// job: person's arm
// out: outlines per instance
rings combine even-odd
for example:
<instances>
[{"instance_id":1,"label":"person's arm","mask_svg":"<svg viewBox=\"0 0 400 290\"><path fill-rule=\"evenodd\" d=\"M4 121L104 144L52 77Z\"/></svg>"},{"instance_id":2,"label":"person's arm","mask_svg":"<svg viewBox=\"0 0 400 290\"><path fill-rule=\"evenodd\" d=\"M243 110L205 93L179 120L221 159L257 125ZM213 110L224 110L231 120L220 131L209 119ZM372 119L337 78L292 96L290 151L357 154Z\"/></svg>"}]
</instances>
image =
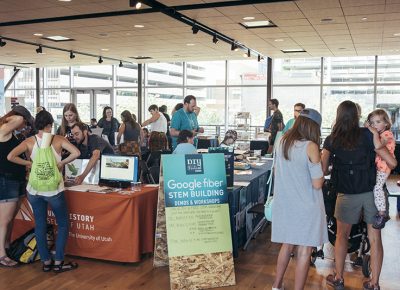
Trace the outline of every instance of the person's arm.
<instances>
[{"instance_id":1,"label":"person's arm","mask_svg":"<svg viewBox=\"0 0 400 290\"><path fill-rule=\"evenodd\" d=\"M81 153L80 152L78 148L77 148L68 141L65 137L59 136L59 138L62 138L61 142L61 146L62 148L70 153L68 157L63 160L59 161L57 165L60 170L61 171L64 166L79 157Z\"/></svg>"},{"instance_id":2,"label":"person's arm","mask_svg":"<svg viewBox=\"0 0 400 290\"><path fill-rule=\"evenodd\" d=\"M174 137L178 137L178 136L180 132L180 131L176 129L171 127L170 130L170 135Z\"/></svg>"},{"instance_id":3,"label":"person's arm","mask_svg":"<svg viewBox=\"0 0 400 290\"><path fill-rule=\"evenodd\" d=\"M25 119L21 116L17 115L14 115L7 118L5 123L0 127L0 134L4 136L7 136L23 124L24 120Z\"/></svg>"},{"instance_id":4,"label":"person's arm","mask_svg":"<svg viewBox=\"0 0 400 290\"><path fill-rule=\"evenodd\" d=\"M120 143L121 137L124 133L125 131L125 123L122 123L120 127L119 128L117 138L117 145L121 144Z\"/></svg>"},{"instance_id":5,"label":"person's arm","mask_svg":"<svg viewBox=\"0 0 400 290\"><path fill-rule=\"evenodd\" d=\"M397 166L397 162L396 160L389 151L382 143L380 140L379 134L377 130L367 124L367 128L370 130L373 135L373 142L375 147L375 151L386 163L391 170L392 170Z\"/></svg>"},{"instance_id":6,"label":"person's arm","mask_svg":"<svg viewBox=\"0 0 400 290\"><path fill-rule=\"evenodd\" d=\"M103 128L104 124L103 123L104 119L102 118L98 121L97 125L99 128Z\"/></svg>"},{"instance_id":7,"label":"person's arm","mask_svg":"<svg viewBox=\"0 0 400 290\"><path fill-rule=\"evenodd\" d=\"M372 133L373 137L373 141L375 149L376 150L381 148L385 146L386 145L382 143L380 139L380 136L376 128L373 127L369 125L368 121L365 125L370 131Z\"/></svg>"},{"instance_id":8,"label":"person's arm","mask_svg":"<svg viewBox=\"0 0 400 290\"><path fill-rule=\"evenodd\" d=\"M142 127L144 127L156 121L160 118L160 115L161 113L157 114L152 115L152 117L142 123Z\"/></svg>"},{"instance_id":9,"label":"person's arm","mask_svg":"<svg viewBox=\"0 0 400 290\"><path fill-rule=\"evenodd\" d=\"M32 161L23 159L18 155L22 155L21 154L29 151L28 142L29 139L26 139L16 147L9 153L7 157L8 161L21 165L25 166L29 169L32 165Z\"/></svg>"},{"instance_id":10,"label":"person's arm","mask_svg":"<svg viewBox=\"0 0 400 290\"><path fill-rule=\"evenodd\" d=\"M201 108L197 106L194 108L194 112L196 115L197 116L200 114Z\"/></svg>"},{"instance_id":11,"label":"person's arm","mask_svg":"<svg viewBox=\"0 0 400 290\"><path fill-rule=\"evenodd\" d=\"M307 147L307 153L308 157L312 164L311 165L312 167L316 166L320 168L312 168L310 172L312 173L311 176L320 174L323 176L316 178L312 178L312 186L316 189L321 189L323 185L324 181L324 177L320 166L321 159L318 145L314 142L310 142Z\"/></svg>"},{"instance_id":12,"label":"person's arm","mask_svg":"<svg viewBox=\"0 0 400 290\"><path fill-rule=\"evenodd\" d=\"M322 152L321 156L322 168L323 171L325 176L330 174L329 166L330 164L329 159L330 161L330 151L326 150L328 149L323 149Z\"/></svg>"},{"instance_id":13,"label":"person's arm","mask_svg":"<svg viewBox=\"0 0 400 290\"><path fill-rule=\"evenodd\" d=\"M89 161L84 171L81 175L77 176L75 179L75 184L80 185L95 165L96 163L100 158L100 151L101 150L97 149L92 152L92 156Z\"/></svg>"},{"instance_id":14,"label":"person's arm","mask_svg":"<svg viewBox=\"0 0 400 290\"><path fill-rule=\"evenodd\" d=\"M173 116L171 122L170 131L170 135L174 137L178 137L180 130L177 129L180 128L180 117L178 112L176 112Z\"/></svg>"}]
</instances>

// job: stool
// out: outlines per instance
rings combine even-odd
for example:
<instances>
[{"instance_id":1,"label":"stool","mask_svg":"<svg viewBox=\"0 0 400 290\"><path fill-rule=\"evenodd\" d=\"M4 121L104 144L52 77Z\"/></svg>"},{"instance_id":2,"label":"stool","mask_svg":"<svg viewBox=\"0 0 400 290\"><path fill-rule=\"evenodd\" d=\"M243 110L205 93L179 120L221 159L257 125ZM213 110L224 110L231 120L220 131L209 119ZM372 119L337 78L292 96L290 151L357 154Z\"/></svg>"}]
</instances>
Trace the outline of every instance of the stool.
<instances>
[{"instance_id":1,"label":"stool","mask_svg":"<svg viewBox=\"0 0 400 290\"><path fill-rule=\"evenodd\" d=\"M249 244L252 239L257 237L258 233L261 233L264 229L267 226L268 222L265 217L264 210L264 205L263 203L260 203L256 204L247 211L247 213L257 214L255 215L257 216L262 215L262 217L258 224L254 227L253 231L250 234L242 250L246 250Z\"/></svg>"}]
</instances>

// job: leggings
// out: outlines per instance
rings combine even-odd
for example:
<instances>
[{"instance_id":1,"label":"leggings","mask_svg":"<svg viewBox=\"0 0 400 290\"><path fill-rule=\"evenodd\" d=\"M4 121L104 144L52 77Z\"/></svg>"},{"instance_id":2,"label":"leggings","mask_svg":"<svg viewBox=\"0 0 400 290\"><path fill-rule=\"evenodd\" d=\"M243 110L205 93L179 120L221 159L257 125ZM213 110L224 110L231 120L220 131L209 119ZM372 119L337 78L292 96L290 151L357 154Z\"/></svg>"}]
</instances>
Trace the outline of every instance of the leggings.
<instances>
[{"instance_id":1,"label":"leggings","mask_svg":"<svg viewBox=\"0 0 400 290\"><path fill-rule=\"evenodd\" d=\"M373 190L374 196L375 205L378 210L378 211L383 212L381 211L386 211L387 207L386 202L386 197L385 192L383 188L389 175L388 173L380 171L377 171L376 182L376 183Z\"/></svg>"}]
</instances>

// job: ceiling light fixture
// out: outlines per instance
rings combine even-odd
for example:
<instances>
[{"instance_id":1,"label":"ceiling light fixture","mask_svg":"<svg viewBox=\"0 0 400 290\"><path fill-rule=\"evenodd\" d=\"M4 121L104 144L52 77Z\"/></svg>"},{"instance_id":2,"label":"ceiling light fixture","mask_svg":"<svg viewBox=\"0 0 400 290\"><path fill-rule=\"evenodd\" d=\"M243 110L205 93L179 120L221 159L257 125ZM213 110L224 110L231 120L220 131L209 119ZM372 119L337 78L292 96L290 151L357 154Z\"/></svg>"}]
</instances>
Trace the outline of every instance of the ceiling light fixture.
<instances>
[{"instance_id":1,"label":"ceiling light fixture","mask_svg":"<svg viewBox=\"0 0 400 290\"><path fill-rule=\"evenodd\" d=\"M234 42L232 42L231 47L231 51L238 51L238 47L236 43Z\"/></svg>"},{"instance_id":2,"label":"ceiling light fixture","mask_svg":"<svg viewBox=\"0 0 400 290\"><path fill-rule=\"evenodd\" d=\"M248 17L244 17L241 19L246 20L254 20L255 18L256 17L246 16Z\"/></svg>"},{"instance_id":3,"label":"ceiling light fixture","mask_svg":"<svg viewBox=\"0 0 400 290\"><path fill-rule=\"evenodd\" d=\"M197 25L195 24L193 24L192 29L193 34L197 34L199 31L199 29Z\"/></svg>"},{"instance_id":4,"label":"ceiling light fixture","mask_svg":"<svg viewBox=\"0 0 400 290\"><path fill-rule=\"evenodd\" d=\"M99 65L100 64L103 63L103 60L101 56L100 56L98 60Z\"/></svg>"},{"instance_id":5,"label":"ceiling light fixture","mask_svg":"<svg viewBox=\"0 0 400 290\"><path fill-rule=\"evenodd\" d=\"M73 51L70 51L70 57L69 55L70 59L74 59L75 57L75 53L74 55Z\"/></svg>"},{"instance_id":6,"label":"ceiling light fixture","mask_svg":"<svg viewBox=\"0 0 400 290\"><path fill-rule=\"evenodd\" d=\"M272 21L268 20L264 20L260 21L250 21L238 23L243 26L247 29L256 28L277 27L276 26Z\"/></svg>"},{"instance_id":7,"label":"ceiling light fixture","mask_svg":"<svg viewBox=\"0 0 400 290\"><path fill-rule=\"evenodd\" d=\"M17 67L15 66L14 65L13 71L16 72L17 71Z\"/></svg>"},{"instance_id":8,"label":"ceiling light fixture","mask_svg":"<svg viewBox=\"0 0 400 290\"><path fill-rule=\"evenodd\" d=\"M214 40L212 40L214 44L217 44L218 40L219 41L217 37L217 34L214 34L213 39Z\"/></svg>"},{"instance_id":9,"label":"ceiling light fixture","mask_svg":"<svg viewBox=\"0 0 400 290\"><path fill-rule=\"evenodd\" d=\"M360 20L365 21L369 19L366 17L364 17Z\"/></svg>"},{"instance_id":10,"label":"ceiling light fixture","mask_svg":"<svg viewBox=\"0 0 400 290\"><path fill-rule=\"evenodd\" d=\"M283 42L285 40L283 39L276 39L273 41L278 42Z\"/></svg>"},{"instance_id":11,"label":"ceiling light fixture","mask_svg":"<svg viewBox=\"0 0 400 290\"><path fill-rule=\"evenodd\" d=\"M393 36L400 36L400 33L394 33Z\"/></svg>"},{"instance_id":12,"label":"ceiling light fixture","mask_svg":"<svg viewBox=\"0 0 400 290\"><path fill-rule=\"evenodd\" d=\"M142 5L143 4L139 1L130 0L129 2L129 6L131 7L135 7L136 9L140 9Z\"/></svg>"},{"instance_id":13,"label":"ceiling light fixture","mask_svg":"<svg viewBox=\"0 0 400 290\"><path fill-rule=\"evenodd\" d=\"M334 22L334 19L330 18L324 18L319 21L322 23L329 23Z\"/></svg>"},{"instance_id":14,"label":"ceiling light fixture","mask_svg":"<svg viewBox=\"0 0 400 290\"><path fill-rule=\"evenodd\" d=\"M247 52L247 57L251 58L249 57L251 57L251 52L249 48Z\"/></svg>"},{"instance_id":15,"label":"ceiling light fixture","mask_svg":"<svg viewBox=\"0 0 400 290\"><path fill-rule=\"evenodd\" d=\"M138 24L134 25L135 28L144 28L144 25Z\"/></svg>"},{"instance_id":16,"label":"ceiling light fixture","mask_svg":"<svg viewBox=\"0 0 400 290\"><path fill-rule=\"evenodd\" d=\"M120 61L119 66L119 67L123 67L123 65L122 61Z\"/></svg>"},{"instance_id":17,"label":"ceiling light fixture","mask_svg":"<svg viewBox=\"0 0 400 290\"><path fill-rule=\"evenodd\" d=\"M40 37L44 35L41 33L35 33L32 35Z\"/></svg>"},{"instance_id":18,"label":"ceiling light fixture","mask_svg":"<svg viewBox=\"0 0 400 290\"><path fill-rule=\"evenodd\" d=\"M190 46L195 46L195 44L193 43L188 43L185 45Z\"/></svg>"},{"instance_id":19,"label":"ceiling light fixture","mask_svg":"<svg viewBox=\"0 0 400 290\"><path fill-rule=\"evenodd\" d=\"M264 57L260 55L259 54L257 59L259 63L261 60L264 60Z\"/></svg>"},{"instance_id":20,"label":"ceiling light fixture","mask_svg":"<svg viewBox=\"0 0 400 290\"><path fill-rule=\"evenodd\" d=\"M43 50L41 45L38 45L40 46L36 49L36 53L41 54L43 54Z\"/></svg>"},{"instance_id":21,"label":"ceiling light fixture","mask_svg":"<svg viewBox=\"0 0 400 290\"><path fill-rule=\"evenodd\" d=\"M4 47L7 43L1 38L0 39L0 47Z\"/></svg>"},{"instance_id":22,"label":"ceiling light fixture","mask_svg":"<svg viewBox=\"0 0 400 290\"><path fill-rule=\"evenodd\" d=\"M101 48L101 51L109 51L109 49L107 48Z\"/></svg>"}]
</instances>

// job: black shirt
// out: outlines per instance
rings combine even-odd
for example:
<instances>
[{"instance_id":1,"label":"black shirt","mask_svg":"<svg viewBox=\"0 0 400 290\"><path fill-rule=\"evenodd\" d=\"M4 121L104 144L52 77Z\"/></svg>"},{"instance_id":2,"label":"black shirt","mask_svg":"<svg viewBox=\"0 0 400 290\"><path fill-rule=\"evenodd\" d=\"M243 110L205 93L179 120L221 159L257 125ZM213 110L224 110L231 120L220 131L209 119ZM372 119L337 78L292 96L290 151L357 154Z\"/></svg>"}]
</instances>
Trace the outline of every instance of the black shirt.
<instances>
[{"instance_id":1,"label":"black shirt","mask_svg":"<svg viewBox=\"0 0 400 290\"><path fill-rule=\"evenodd\" d=\"M76 147L80 150L81 154L79 158L84 159L90 159L94 150L99 150L101 154L114 154L114 151L111 145L106 141L100 137L96 135L88 135L88 139L87 146L83 144L80 144Z\"/></svg>"},{"instance_id":2,"label":"black shirt","mask_svg":"<svg viewBox=\"0 0 400 290\"><path fill-rule=\"evenodd\" d=\"M12 137L8 141L4 142L0 142L0 175L4 176L10 179L21 180L25 180L25 166L19 165L15 163L8 161L7 158L8 154L16 147L21 143L12 133ZM24 153L19 157L25 159Z\"/></svg>"}]
</instances>

